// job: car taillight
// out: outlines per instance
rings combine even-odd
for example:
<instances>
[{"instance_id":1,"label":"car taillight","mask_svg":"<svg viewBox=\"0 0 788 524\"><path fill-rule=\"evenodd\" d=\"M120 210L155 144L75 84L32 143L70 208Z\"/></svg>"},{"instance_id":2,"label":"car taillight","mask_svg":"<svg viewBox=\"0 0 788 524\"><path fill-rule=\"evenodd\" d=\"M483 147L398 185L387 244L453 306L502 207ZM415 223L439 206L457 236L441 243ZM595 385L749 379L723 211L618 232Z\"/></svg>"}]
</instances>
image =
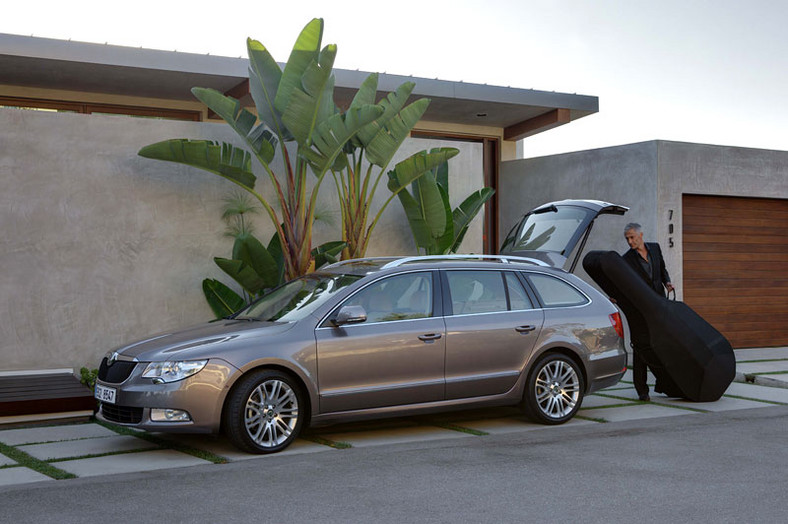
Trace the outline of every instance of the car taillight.
<instances>
[{"instance_id":1,"label":"car taillight","mask_svg":"<svg viewBox=\"0 0 788 524\"><path fill-rule=\"evenodd\" d=\"M622 320L619 312L616 312L609 315L609 320L610 318L611 323L619 337L624 338L624 332Z\"/></svg>"}]
</instances>

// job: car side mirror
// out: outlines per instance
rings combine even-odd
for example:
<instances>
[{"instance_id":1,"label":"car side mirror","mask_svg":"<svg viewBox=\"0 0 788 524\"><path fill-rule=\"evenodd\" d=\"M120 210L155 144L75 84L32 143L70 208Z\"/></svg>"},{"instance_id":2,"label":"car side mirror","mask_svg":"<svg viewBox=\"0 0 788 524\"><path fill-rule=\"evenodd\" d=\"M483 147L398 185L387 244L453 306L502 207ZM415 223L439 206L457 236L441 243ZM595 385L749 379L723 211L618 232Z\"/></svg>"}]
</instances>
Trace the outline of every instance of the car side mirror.
<instances>
[{"instance_id":1,"label":"car side mirror","mask_svg":"<svg viewBox=\"0 0 788 524\"><path fill-rule=\"evenodd\" d=\"M347 324L351 324L365 322L367 319L367 315L365 309L359 305L348 305L340 308L335 318L332 322L336 326L341 326Z\"/></svg>"}]
</instances>

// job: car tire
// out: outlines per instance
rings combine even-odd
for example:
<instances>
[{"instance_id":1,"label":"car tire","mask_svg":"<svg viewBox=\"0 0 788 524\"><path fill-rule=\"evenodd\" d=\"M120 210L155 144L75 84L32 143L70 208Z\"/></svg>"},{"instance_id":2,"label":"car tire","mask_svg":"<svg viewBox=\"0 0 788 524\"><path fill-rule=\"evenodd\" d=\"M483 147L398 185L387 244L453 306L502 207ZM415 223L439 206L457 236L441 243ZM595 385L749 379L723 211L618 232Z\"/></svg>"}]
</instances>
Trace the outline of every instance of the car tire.
<instances>
[{"instance_id":1,"label":"car tire","mask_svg":"<svg viewBox=\"0 0 788 524\"><path fill-rule=\"evenodd\" d=\"M578 364L572 359L563 354L549 353L539 358L529 373L521 406L526 415L532 420L539 423L551 425L561 424L571 419L580 407L585 390L583 376Z\"/></svg>"},{"instance_id":2,"label":"car tire","mask_svg":"<svg viewBox=\"0 0 788 524\"><path fill-rule=\"evenodd\" d=\"M225 433L233 444L241 450L256 454L274 453L283 450L293 442L299 434L306 418L306 405L300 384L290 375L276 370L261 370L252 372L241 379L231 392L224 413L224 423Z\"/></svg>"}]
</instances>

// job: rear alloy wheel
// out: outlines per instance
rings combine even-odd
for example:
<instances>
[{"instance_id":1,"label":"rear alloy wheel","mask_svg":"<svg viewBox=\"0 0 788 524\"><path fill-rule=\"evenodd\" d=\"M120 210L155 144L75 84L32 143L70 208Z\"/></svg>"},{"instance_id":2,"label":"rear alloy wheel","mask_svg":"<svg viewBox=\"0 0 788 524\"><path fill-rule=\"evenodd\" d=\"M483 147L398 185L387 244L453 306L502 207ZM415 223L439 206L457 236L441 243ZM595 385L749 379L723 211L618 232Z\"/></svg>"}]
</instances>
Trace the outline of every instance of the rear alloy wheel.
<instances>
[{"instance_id":1,"label":"rear alloy wheel","mask_svg":"<svg viewBox=\"0 0 788 524\"><path fill-rule=\"evenodd\" d=\"M528 378L522 406L527 416L536 422L552 425L564 423L572 418L580 407L582 401L584 388L583 377L577 364L567 356L560 354L548 354L541 357L533 367Z\"/></svg>"},{"instance_id":2,"label":"rear alloy wheel","mask_svg":"<svg viewBox=\"0 0 788 524\"><path fill-rule=\"evenodd\" d=\"M300 387L290 375L274 370L264 370L255 372L244 378L232 391L225 413L225 426L227 435L236 447L250 453L261 454L278 452L290 445L300 432L305 417L301 410L306 407Z\"/></svg>"}]
</instances>

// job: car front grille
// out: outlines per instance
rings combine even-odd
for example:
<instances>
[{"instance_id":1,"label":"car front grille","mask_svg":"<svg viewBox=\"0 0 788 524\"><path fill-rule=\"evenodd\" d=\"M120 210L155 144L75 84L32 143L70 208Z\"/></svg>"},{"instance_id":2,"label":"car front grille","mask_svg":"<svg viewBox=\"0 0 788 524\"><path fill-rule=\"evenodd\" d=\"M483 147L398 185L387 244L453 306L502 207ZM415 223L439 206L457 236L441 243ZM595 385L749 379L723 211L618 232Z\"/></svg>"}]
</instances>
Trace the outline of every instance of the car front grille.
<instances>
[{"instance_id":1,"label":"car front grille","mask_svg":"<svg viewBox=\"0 0 788 524\"><path fill-rule=\"evenodd\" d=\"M131 407L119 406L101 402L101 413L106 419L112 422L127 424L138 424L142 421L143 408L139 407Z\"/></svg>"},{"instance_id":2,"label":"car front grille","mask_svg":"<svg viewBox=\"0 0 788 524\"><path fill-rule=\"evenodd\" d=\"M98 373L98 379L107 383L118 384L126 380L130 376L136 365L136 362L122 361L115 361L112 365L108 365L106 356L101 362Z\"/></svg>"}]
</instances>

